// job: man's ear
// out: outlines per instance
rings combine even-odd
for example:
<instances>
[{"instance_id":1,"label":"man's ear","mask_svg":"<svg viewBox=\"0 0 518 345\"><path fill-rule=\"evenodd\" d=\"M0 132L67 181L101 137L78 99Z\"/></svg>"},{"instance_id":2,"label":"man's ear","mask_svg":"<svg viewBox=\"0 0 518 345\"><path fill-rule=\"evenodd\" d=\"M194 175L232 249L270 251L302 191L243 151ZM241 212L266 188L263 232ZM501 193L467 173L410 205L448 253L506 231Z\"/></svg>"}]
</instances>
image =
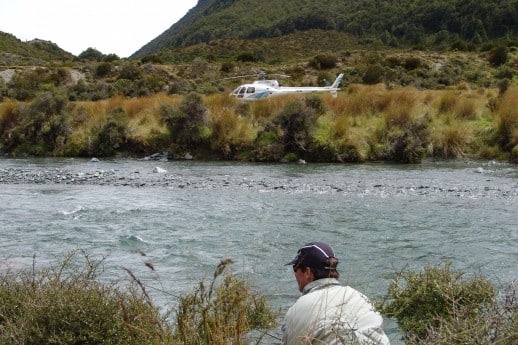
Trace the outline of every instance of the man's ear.
<instances>
[{"instance_id":1,"label":"man's ear","mask_svg":"<svg viewBox=\"0 0 518 345\"><path fill-rule=\"evenodd\" d=\"M305 269L304 274L308 277L309 281L311 281L315 280L315 276L313 272L310 267L306 267L306 271Z\"/></svg>"}]
</instances>

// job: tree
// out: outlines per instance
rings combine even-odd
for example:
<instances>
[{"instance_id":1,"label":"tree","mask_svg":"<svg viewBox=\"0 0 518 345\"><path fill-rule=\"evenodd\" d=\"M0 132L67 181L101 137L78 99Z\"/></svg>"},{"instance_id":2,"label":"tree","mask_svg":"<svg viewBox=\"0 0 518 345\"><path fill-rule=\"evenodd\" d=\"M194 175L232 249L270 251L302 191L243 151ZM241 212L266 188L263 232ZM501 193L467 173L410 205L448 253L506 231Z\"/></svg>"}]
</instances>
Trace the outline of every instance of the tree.
<instances>
[{"instance_id":1,"label":"tree","mask_svg":"<svg viewBox=\"0 0 518 345\"><path fill-rule=\"evenodd\" d=\"M94 48L90 47L86 49L86 50L79 54L78 58L85 60L89 60L100 61L102 60L104 56L101 52Z\"/></svg>"}]
</instances>

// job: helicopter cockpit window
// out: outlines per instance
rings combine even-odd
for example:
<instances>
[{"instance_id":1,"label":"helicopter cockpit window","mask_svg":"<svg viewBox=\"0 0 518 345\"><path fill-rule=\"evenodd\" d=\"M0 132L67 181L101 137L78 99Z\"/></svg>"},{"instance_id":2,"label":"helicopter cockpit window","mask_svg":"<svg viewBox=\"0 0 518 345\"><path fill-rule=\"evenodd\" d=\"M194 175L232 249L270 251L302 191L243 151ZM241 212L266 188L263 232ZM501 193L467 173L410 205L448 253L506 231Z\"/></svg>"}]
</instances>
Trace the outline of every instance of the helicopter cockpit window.
<instances>
[{"instance_id":1,"label":"helicopter cockpit window","mask_svg":"<svg viewBox=\"0 0 518 345\"><path fill-rule=\"evenodd\" d=\"M238 98L243 98L244 95L246 91L246 87L241 87L238 92Z\"/></svg>"},{"instance_id":2,"label":"helicopter cockpit window","mask_svg":"<svg viewBox=\"0 0 518 345\"><path fill-rule=\"evenodd\" d=\"M251 94L249 93L255 93L255 87L248 87L247 92L247 93Z\"/></svg>"}]
</instances>

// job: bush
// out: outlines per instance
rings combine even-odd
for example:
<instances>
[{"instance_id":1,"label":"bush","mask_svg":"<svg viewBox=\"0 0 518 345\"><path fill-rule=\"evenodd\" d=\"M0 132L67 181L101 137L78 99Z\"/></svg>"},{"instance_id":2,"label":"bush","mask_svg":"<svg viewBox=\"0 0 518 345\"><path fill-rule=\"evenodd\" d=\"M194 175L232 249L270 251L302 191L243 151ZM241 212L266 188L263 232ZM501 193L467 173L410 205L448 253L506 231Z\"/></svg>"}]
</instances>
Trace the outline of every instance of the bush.
<instances>
[{"instance_id":1,"label":"bush","mask_svg":"<svg viewBox=\"0 0 518 345\"><path fill-rule=\"evenodd\" d=\"M70 134L70 117L66 111L67 101L66 96L57 89L52 92L48 92L41 94L37 97L28 105L21 104L16 107L8 108L2 116L0 123L0 134L4 148L8 152L19 153L23 152L35 155L47 155L52 154L54 150L62 147Z\"/></svg>"},{"instance_id":2,"label":"bush","mask_svg":"<svg viewBox=\"0 0 518 345\"><path fill-rule=\"evenodd\" d=\"M228 73L233 71L235 67L234 63L230 61L226 61L221 64L220 71L224 73Z\"/></svg>"},{"instance_id":3,"label":"bush","mask_svg":"<svg viewBox=\"0 0 518 345\"><path fill-rule=\"evenodd\" d=\"M315 109L309 107L300 101L291 101L285 105L276 118L276 122L283 131L282 140L286 152L300 153L301 158L313 141L312 135L316 125L316 114Z\"/></svg>"},{"instance_id":4,"label":"bush","mask_svg":"<svg viewBox=\"0 0 518 345\"><path fill-rule=\"evenodd\" d=\"M383 76L384 71L382 66L379 64L372 64L367 66L367 68L362 78L363 83L368 84L375 84L380 83L383 79L384 74Z\"/></svg>"},{"instance_id":5,"label":"bush","mask_svg":"<svg viewBox=\"0 0 518 345\"><path fill-rule=\"evenodd\" d=\"M93 345L110 344L114 345L161 344L170 343L171 335L164 318L160 316L157 309L151 303L148 296L135 286L124 292L114 284L100 284L98 278L102 272L102 260L93 260L83 251L76 251L67 255L59 266L36 271L6 272L0 278L0 343L6 345L49 345L88 344Z\"/></svg>"},{"instance_id":6,"label":"bush","mask_svg":"<svg viewBox=\"0 0 518 345\"><path fill-rule=\"evenodd\" d=\"M438 326L434 329L430 330L425 340L408 342L408 345L460 345L476 343L482 345L499 345L516 344L518 337L518 297L515 285L510 284L503 292L495 304L472 317L469 307L462 309L450 320L440 319Z\"/></svg>"},{"instance_id":7,"label":"bush","mask_svg":"<svg viewBox=\"0 0 518 345\"><path fill-rule=\"evenodd\" d=\"M98 65L97 66L95 73L97 77L105 77L109 75L111 73L112 69L112 64L109 62L103 62Z\"/></svg>"},{"instance_id":8,"label":"bush","mask_svg":"<svg viewBox=\"0 0 518 345\"><path fill-rule=\"evenodd\" d=\"M173 142L186 148L193 148L205 139L205 121L206 123L205 117L207 109L200 94L195 93L191 93L185 97L178 108L174 108L170 106L165 106L161 107L161 117L168 127Z\"/></svg>"},{"instance_id":9,"label":"bush","mask_svg":"<svg viewBox=\"0 0 518 345\"><path fill-rule=\"evenodd\" d=\"M126 132L128 124L128 118L123 108L118 107L111 110L108 114L105 122L98 135L96 147L97 149L96 156L100 156L102 157L114 155L126 141Z\"/></svg>"},{"instance_id":10,"label":"bush","mask_svg":"<svg viewBox=\"0 0 518 345\"><path fill-rule=\"evenodd\" d=\"M336 67L337 62L338 58L334 55L328 54L319 54L309 61L309 66L318 70L325 69L331 69Z\"/></svg>"},{"instance_id":11,"label":"bush","mask_svg":"<svg viewBox=\"0 0 518 345\"><path fill-rule=\"evenodd\" d=\"M489 52L488 61L491 65L496 66L500 66L506 63L508 59L508 48L504 46L501 45L494 48Z\"/></svg>"},{"instance_id":12,"label":"bush","mask_svg":"<svg viewBox=\"0 0 518 345\"><path fill-rule=\"evenodd\" d=\"M243 281L232 276L230 272L225 273L222 282L217 282L225 269L232 261L227 259L221 261L215 271L212 283L208 286L201 282L198 289L193 293L180 298L176 319L175 339L186 345L212 344L216 345L235 344L245 344L244 337L247 333L253 330L269 329L275 326L275 315L267 306L264 299L251 291L250 287Z\"/></svg>"},{"instance_id":13,"label":"bush","mask_svg":"<svg viewBox=\"0 0 518 345\"><path fill-rule=\"evenodd\" d=\"M79 59L86 60L100 61L103 59L104 55L98 50L94 48L90 47L85 50L86 51L81 52L78 56Z\"/></svg>"},{"instance_id":14,"label":"bush","mask_svg":"<svg viewBox=\"0 0 518 345\"><path fill-rule=\"evenodd\" d=\"M459 271L453 271L447 262L443 267L437 267L425 266L424 272L418 273L407 271L398 272L396 279L389 284L388 295L390 301L379 305L381 312L396 318L404 339L414 341L425 339L429 334L439 329L443 322L450 322L461 314L468 320L475 320L480 316L483 310L493 305L495 294L494 288L487 279L476 277L469 279L463 279L464 273Z\"/></svg>"},{"instance_id":15,"label":"bush","mask_svg":"<svg viewBox=\"0 0 518 345\"><path fill-rule=\"evenodd\" d=\"M255 62L259 61L258 57L252 52L242 52L237 56L236 60L239 62Z\"/></svg>"}]
</instances>

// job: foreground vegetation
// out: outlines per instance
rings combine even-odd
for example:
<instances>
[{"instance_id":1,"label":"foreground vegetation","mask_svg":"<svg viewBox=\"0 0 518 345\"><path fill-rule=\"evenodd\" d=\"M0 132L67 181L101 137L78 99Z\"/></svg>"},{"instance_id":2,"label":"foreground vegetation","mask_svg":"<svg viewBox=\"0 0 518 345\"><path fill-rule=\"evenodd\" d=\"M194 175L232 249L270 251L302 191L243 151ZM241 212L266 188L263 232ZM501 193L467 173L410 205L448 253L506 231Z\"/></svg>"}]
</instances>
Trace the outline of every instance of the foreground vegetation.
<instances>
[{"instance_id":1,"label":"foreground vegetation","mask_svg":"<svg viewBox=\"0 0 518 345\"><path fill-rule=\"evenodd\" d=\"M140 345L145 344L170 345L179 344L247 344L258 343L265 337L280 338L268 332L277 326L276 319L280 317L269 308L264 297L254 292L246 281L232 275L228 267L232 262L228 258L219 264L209 285L202 281L193 292L178 297L173 310L164 310L155 305L147 291L150 287L146 286L127 268L130 283L107 281L103 274L103 260L92 259L87 253L79 250L69 254L60 264L48 268L17 271L3 271L0 275L0 342L5 345L86 344ZM406 345L459 345L463 344L500 345L516 344L518 337L518 300L515 285L510 285L498 295L489 280L482 277L465 278L463 272L452 270L449 263L442 266L424 268L424 272L400 271L390 285L386 299L377 304L382 313L397 320Z\"/></svg>"},{"instance_id":2,"label":"foreground vegetation","mask_svg":"<svg viewBox=\"0 0 518 345\"><path fill-rule=\"evenodd\" d=\"M466 277L464 272L453 270L450 263L446 263L442 266L426 266L422 272L416 272L406 269L399 272L389 286L387 299L378 305L380 311L385 315L396 319L406 345L440 345L473 344L487 345L491 344L506 345L516 344L518 340L518 296L515 284L511 284L498 294L489 280L480 276Z\"/></svg>"},{"instance_id":3,"label":"foreground vegetation","mask_svg":"<svg viewBox=\"0 0 518 345\"><path fill-rule=\"evenodd\" d=\"M147 292L147 287L127 269L131 280L129 284L121 282L102 282L103 260L95 260L81 250L70 253L58 266L36 270L5 272L0 273L0 343L7 345L39 345L102 344L123 345L225 344L245 344L251 330L261 331L275 326L274 314L267 306L264 298L254 293L246 282L233 276L225 267L232 262L224 261L217 267L210 287L205 287L203 280L195 292L179 297L177 310L162 311L155 305ZM168 321L170 313L174 314L174 325Z\"/></svg>"},{"instance_id":4,"label":"foreground vegetation","mask_svg":"<svg viewBox=\"0 0 518 345\"><path fill-rule=\"evenodd\" d=\"M100 101L69 101L66 93L57 90L40 94L31 102L7 101L0 103L0 150L14 156L24 154L40 156L109 156L120 155L143 156L166 151L171 159L181 159L188 153L196 159L217 159L255 161L304 160L312 162L343 162L390 161L406 163L417 163L426 158L457 158L466 156L476 158L518 161L518 88L502 82L499 89L472 89L465 84L443 90L418 90L412 87L391 89L382 84L372 85L352 84L335 99L329 95L289 96L254 102L244 103L222 94L203 96L193 92L185 96L160 94L130 99L119 96Z\"/></svg>"}]
</instances>

